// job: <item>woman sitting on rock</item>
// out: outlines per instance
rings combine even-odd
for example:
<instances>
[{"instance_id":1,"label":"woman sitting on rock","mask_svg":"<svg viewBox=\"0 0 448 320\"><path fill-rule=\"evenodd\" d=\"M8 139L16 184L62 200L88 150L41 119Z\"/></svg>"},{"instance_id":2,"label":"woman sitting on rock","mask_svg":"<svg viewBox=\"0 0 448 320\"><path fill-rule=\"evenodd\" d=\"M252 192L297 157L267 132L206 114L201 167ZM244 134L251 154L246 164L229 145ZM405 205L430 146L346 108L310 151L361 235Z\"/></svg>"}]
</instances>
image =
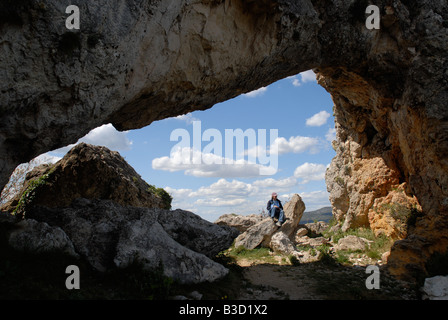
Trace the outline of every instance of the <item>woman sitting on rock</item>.
<instances>
[{"instance_id":1,"label":"woman sitting on rock","mask_svg":"<svg viewBox=\"0 0 448 320\"><path fill-rule=\"evenodd\" d=\"M277 193L273 192L275 193L272 193L272 198L268 201L267 206L267 212L268 210L270 217L273 219L274 223L277 219L278 220L276 224L277 226L281 227L282 225L285 221L285 217L282 204L280 200L278 199L277 198Z\"/></svg>"}]
</instances>

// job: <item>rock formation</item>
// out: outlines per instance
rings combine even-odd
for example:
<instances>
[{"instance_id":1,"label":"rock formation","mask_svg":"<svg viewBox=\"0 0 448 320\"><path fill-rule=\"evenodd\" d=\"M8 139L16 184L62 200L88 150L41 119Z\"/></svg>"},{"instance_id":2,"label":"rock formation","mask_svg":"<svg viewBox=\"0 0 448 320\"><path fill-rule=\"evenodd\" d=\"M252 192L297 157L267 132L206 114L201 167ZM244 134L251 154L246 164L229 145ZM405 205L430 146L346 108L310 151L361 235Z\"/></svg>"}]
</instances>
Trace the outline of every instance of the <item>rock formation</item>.
<instances>
[{"instance_id":1,"label":"rock formation","mask_svg":"<svg viewBox=\"0 0 448 320\"><path fill-rule=\"evenodd\" d=\"M36 167L27 176L21 194L4 206L6 210L15 214L0 214L0 221L4 220L14 226L6 235L9 245L18 250L33 252L58 251L87 260L92 267L99 271L125 267L137 260L142 262L145 267L151 269L162 265L165 275L173 278L182 283L196 283L215 280L227 274L228 270L212 260L219 252L229 247L239 232L235 229L211 223L190 212L181 210L168 210L167 205L161 197L154 193L155 187L150 187L120 155L105 148L86 144L80 144L71 149L65 157L55 164Z\"/></svg>"},{"instance_id":2,"label":"rock formation","mask_svg":"<svg viewBox=\"0 0 448 320\"><path fill-rule=\"evenodd\" d=\"M39 166L28 173L21 191L9 202L2 206L1 210L22 214L33 206L44 206L54 208L62 208L70 205L76 198L101 199L110 199L124 206L170 208L170 202L154 192L155 188L143 180L140 176L118 153L103 147L80 143L71 149L61 160L54 164ZM162 193L167 197L168 193Z\"/></svg>"},{"instance_id":3,"label":"rock formation","mask_svg":"<svg viewBox=\"0 0 448 320\"><path fill-rule=\"evenodd\" d=\"M235 214L225 214L221 216L215 221L216 224L221 225L227 226L235 228L241 233L245 232L247 229L254 225L263 220L263 218L261 215L253 214L245 216L243 216Z\"/></svg>"},{"instance_id":4,"label":"rock formation","mask_svg":"<svg viewBox=\"0 0 448 320\"><path fill-rule=\"evenodd\" d=\"M436 277L426 278L424 284L424 286L420 289L423 293L423 300L448 300L448 276L434 276Z\"/></svg>"},{"instance_id":5,"label":"rock formation","mask_svg":"<svg viewBox=\"0 0 448 320\"><path fill-rule=\"evenodd\" d=\"M144 267L151 269L162 265L165 275L173 278L182 283L198 283L208 281L213 281L226 275L228 270L211 259L216 253L229 247L235 236L231 229L212 224L189 212L181 210L170 211L165 209L122 206L110 200L92 200L79 198L75 200L71 206L63 208L49 208L41 206L34 207L27 212L27 218L18 223L15 229L8 234L9 243L12 247L21 250L45 251L58 250L86 259L92 267L99 271L104 271L127 266L136 260L142 262ZM189 234L189 244L176 241L178 237L166 223L174 219L179 219L186 230L195 230L195 234Z\"/></svg>"},{"instance_id":6,"label":"rock formation","mask_svg":"<svg viewBox=\"0 0 448 320\"><path fill-rule=\"evenodd\" d=\"M337 155L327 179L335 214L345 227L379 220L368 216L376 198L385 198L395 187L403 185L411 207L415 197L421 207L412 227L392 251L390 258L395 273L400 274L414 270L425 272L424 263L434 252L447 252L448 202L448 108L448 80L447 35L448 5L445 1L377 0L381 15L380 30L365 27L367 1L321 0L314 1L270 0L254 1L232 0L156 1L132 0L105 0L80 2L81 30L66 30L64 23L66 5L58 1L4 1L0 6L0 71L0 187L4 186L15 167L44 152L73 143L92 129L109 122L120 130L140 128L156 120L209 108L216 103L269 84L276 80L313 68L319 75L319 82L333 95L337 134ZM364 169L373 170L370 178L362 174Z\"/></svg>"}]
</instances>

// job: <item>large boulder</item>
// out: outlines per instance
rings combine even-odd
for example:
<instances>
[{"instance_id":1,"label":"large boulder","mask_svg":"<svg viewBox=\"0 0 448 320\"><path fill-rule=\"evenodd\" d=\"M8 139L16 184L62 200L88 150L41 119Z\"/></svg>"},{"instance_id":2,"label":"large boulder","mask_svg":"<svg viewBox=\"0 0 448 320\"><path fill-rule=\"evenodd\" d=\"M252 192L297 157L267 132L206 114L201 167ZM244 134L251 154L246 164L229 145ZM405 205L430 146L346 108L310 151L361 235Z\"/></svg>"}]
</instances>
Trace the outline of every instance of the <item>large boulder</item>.
<instances>
[{"instance_id":1,"label":"large boulder","mask_svg":"<svg viewBox=\"0 0 448 320\"><path fill-rule=\"evenodd\" d=\"M436 276L429 278L425 278L424 286L420 289L423 293L423 299L434 300L448 300L448 276L444 276L438 275L440 276Z\"/></svg>"},{"instance_id":2,"label":"large boulder","mask_svg":"<svg viewBox=\"0 0 448 320\"><path fill-rule=\"evenodd\" d=\"M299 194L294 194L290 200L284 205L284 210L285 216L287 220L282 226L282 231L290 238L293 233L299 224L304 212L306 207L302 199Z\"/></svg>"},{"instance_id":3,"label":"large boulder","mask_svg":"<svg viewBox=\"0 0 448 320\"><path fill-rule=\"evenodd\" d=\"M265 219L256 224L249 228L243 233L238 236L235 240L235 247L237 248L241 246L249 250L254 249L259 246L263 244L269 243L272 235L278 228L274 222L271 218L265 218Z\"/></svg>"},{"instance_id":4,"label":"large boulder","mask_svg":"<svg viewBox=\"0 0 448 320\"><path fill-rule=\"evenodd\" d=\"M216 219L215 223L222 226L227 226L235 228L241 233L245 232L249 228L254 225L263 220L263 216L255 214L251 214L246 216L234 214L225 214Z\"/></svg>"},{"instance_id":5,"label":"large boulder","mask_svg":"<svg viewBox=\"0 0 448 320\"><path fill-rule=\"evenodd\" d=\"M119 154L104 147L81 143L72 148L61 160L54 164L46 164L37 167L27 174L22 190L11 200L3 206L1 210L22 214L34 206L44 206L52 208L60 208L69 206L73 200L78 198L101 199L110 199L120 204L138 207L155 207L169 209L170 205L169 195L144 181L141 177Z\"/></svg>"},{"instance_id":6,"label":"large boulder","mask_svg":"<svg viewBox=\"0 0 448 320\"><path fill-rule=\"evenodd\" d=\"M110 200L93 200L80 198L74 201L70 207L62 208L49 208L40 206L34 207L28 212L27 217L21 224L34 225L38 222L41 227L36 230L45 229L49 235L40 233L40 237L49 241L54 237L51 232L64 233L73 245L74 251L89 262L92 267L99 271L105 271L118 267L124 267L136 260L141 261L146 268L154 268L163 265L165 275L172 277L182 283L195 283L207 281L213 281L226 275L228 270L208 257L222 250L227 249L234 239L235 234L233 230L219 226L204 220L190 212L181 210L171 211L159 208L145 208L122 206ZM187 230L196 230L189 234L188 243L180 243L174 239L180 237L174 233L173 219L179 219L181 225ZM10 241L16 243L16 248L21 246L17 244L19 237L28 242L30 229L25 228L19 234L15 230L10 237ZM219 241L212 241L216 234ZM166 223L171 220L171 225Z\"/></svg>"},{"instance_id":7,"label":"large boulder","mask_svg":"<svg viewBox=\"0 0 448 320\"><path fill-rule=\"evenodd\" d=\"M17 250L31 252L35 253L50 252L56 251L65 253L69 255L77 257L78 255L75 250L72 242L67 235L61 228L50 226L44 222L39 222L33 219L27 219L21 221L15 225L13 230L9 233L8 242L11 247Z\"/></svg>"}]
</instances>

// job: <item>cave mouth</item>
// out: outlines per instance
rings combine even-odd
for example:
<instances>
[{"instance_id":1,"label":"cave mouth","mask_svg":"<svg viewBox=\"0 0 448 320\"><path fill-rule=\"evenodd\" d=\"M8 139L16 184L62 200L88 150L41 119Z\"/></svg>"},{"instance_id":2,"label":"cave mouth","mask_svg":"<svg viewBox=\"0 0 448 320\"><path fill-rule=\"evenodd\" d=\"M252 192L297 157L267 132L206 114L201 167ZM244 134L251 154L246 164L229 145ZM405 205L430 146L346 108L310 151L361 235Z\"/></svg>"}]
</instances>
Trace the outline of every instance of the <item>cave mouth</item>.
<instances>
[{"instance_id":1,"label":"cave mouth","mask_svg":"<svg viewBox=\"0 0 448 320\"><path fill-rule=\"evenodd\" d=\"M45 6L35 1L22 1L10 10L12 20L3 14L0 29L5 40L0 48L1 56L15 58L1 60L5 78L2 89L0 148L0 185L4 186L14 167L41 153L73 142L101 124L112 123L118 130L132 130L168 117L209 108L216 104L289 75L312 68L319 74L319 82L331 93L335 108L337 139L334 145L337 154L330 167L327 182L334 214L345 229L368 224L385 233L396 232L388 221L408 220L408 212L415 212L405 236L393 246L388 262L398 274L426 272L425 262L435 253L447 252L448 175L447 110L446 3L397 1L378 1L381 17L380 29L366 30L365 1L304 1L299 5L293 1L256 1L227 0L186 2L143 1L139 9L132 2L109 1L103 6L83 4L89 13L83 16L83 24L87 29L71 37L60 23L63 7L50 1Z\"/></svg>"}]
</instances>

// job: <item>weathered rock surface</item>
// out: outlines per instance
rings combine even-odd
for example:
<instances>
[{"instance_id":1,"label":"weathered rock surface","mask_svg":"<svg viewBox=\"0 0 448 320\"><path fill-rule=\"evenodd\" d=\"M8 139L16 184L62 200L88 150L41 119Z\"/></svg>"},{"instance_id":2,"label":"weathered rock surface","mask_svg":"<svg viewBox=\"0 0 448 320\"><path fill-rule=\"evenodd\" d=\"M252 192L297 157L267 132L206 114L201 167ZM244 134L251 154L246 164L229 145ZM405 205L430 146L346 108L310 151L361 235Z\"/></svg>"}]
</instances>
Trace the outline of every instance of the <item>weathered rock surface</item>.
<instances>
[{"instance_id":1,"label":"weathered rock surface","mask_svg":"<svg viewBox=\"0 0 448 320\"><path fill-rule=\"evenodd\" d=\"M225 214L221 216L214 222L217 224L223 226L227 226L235 228L241 233L245 232L247 229L254 225L263 220L263 216L254 214L243 216L235 214Z\"/></svg>"},{"instance_id":2,"label":"weathered rock surface","mask_svg":"<svg viewBox=\"0 0 448 320\"><path fill-rule=\"evenodd\" d=\"M32 246L38 248L49 245L53 238L57 237L72 243L75 252L86 259L96 270L105 271L115 267L125 267L136 259L140 261L148 268L154 268L163 265L165 275L172 277L183 283L197 283L207 281L213 281L226 275L228 270L205 255L212 255L227 248L234 238L234 233L228 229L203 220L192 213L180 210L171 211L158 208L142 208L119 205L109 200L76 199L71 206L66 208L57 208L35 207L27 213L29 218L18 224L24 224L29 227L22 232L14 231L10 236L10 241L18 248L25 246L30 239L35 242ZM189 243L180 243L174 239L172 225L167 225L167 220L179 219L186 230L195 230L195 233L189 233ZM33 230L37 230L37 235L33 236ZM71 246L67 245L58 245L63 248ZM216 236L220 243L212 239Z\"/></svg>"},{"instance_id":3,"label":"weathered rock surface","mask_svg":"<svg viewBox=\"0 0 448 320\"><path fill-rule=\"evenodd\" d=\"M43 165L36 168L27 174L22 190L9 202L2 206L1 210L22 214L34 206L44 206L52 208L61 208L69 206L73 200L80 198L113 200L119 204L140 207L156 207L169 209L169 203L165 203L161 197L153 192L151 187L140 176L118 153L103 147L80 143L74 147L59 161L52 165Z\"/></svg>"},{"instance_id":4,"label":"weathered rock surface","mask_svg":"<svg viewBox=\"0 0 448 320\"><path fill-rule=\"evenodd\" d=\"M422 288L423 295L423 299L432 300L448 300L448 276L434 276L436 277L426 278L424 284Z\"/></svg>"},{"instance_id":5,"label":"weathered rock surface","mask_svg":"<svg viewBox=\"0 0 448 320\"><path fill-rule=\"evenodd\" d=\"M361 250L365 250L366 246L368 247L370 242L366 239L361 237L350 235L346 236L346 237L339 239L338 243L334 247L335 251L344 250L354 250L352 251Z\"/></svg>"},{"instance_id":6,"label":"weathered rock surface","mask_svg":"<svg viewBox=\"0 0 448 320\"><path fill-rule=\"evenodd\" d=\"M294 244L284 232L281 231L276 233L271 237L270 245L269 243L271 249L275 252L280 252L280 253L294 256L297 258L299 258L304 255L298 251L297 250Z\"/></svg>"},{"instance_id":7,"label":"weathered rock surface","mask_svg":"<svg viewBox=\"0 0 448 320\"><path fill-rule=\"evenodd\" d=\"M263 244L269 244L271 237L278 228L275 223L271 218L266 218L260 222L249 228L243 233L238 236L235 240L235 247L237 248L241 246L249 250L254 249L259 246Z\"/></svg>"},{"instance_id":8,"label":"weathered rock surface","mask_svg":"<svg viewBox=\"0 0 448 320\"><path fill-rule=\"evenodd\" d=\"M291 237L299 224L304 212L306 207L302 199L299 194L294 194L288 202L284 204L284 212L286 220L282 226L281 231L285 233L289 237Z\"/></svg>"},{"instance_id":9,"label":"weathered rock surface","mask_svg":"<svg viewBox=\"0 0 448 320\"><path fill-rule=\"evenodd\" d=\"M211 107L216 103L269 84L276 80L313 68L319 73L319 81L332 95L335 105L337 140L335 146L338 154L327 179L335 213L346 228L353 224L369 223L369 210L376 197L385 197L396 186L405 183L406 195L417 200L423 212L414 227L391 253L397 274L411 268L424 272L424 262L432 253L445 251L448 246L447 228L448 220L448 109L447 34L448 4L444 1L375 1L381 12L381 30L368 30L365 26L366 1L321 0L317 1L268 0L258 1L226 0L179 1L109 0L80 2L82 26L79 32L68 31L64 25L65 4L55 0L2 2L0 61L0 187L4 186L15 167L44 152L73 143L99 125L112 122L118 130L139 128L161 119ZM373 169L370 179L361 173L366 169ZM347 179L340 173L341 168L355 179Z\"/></svg>"}]
</instances>

